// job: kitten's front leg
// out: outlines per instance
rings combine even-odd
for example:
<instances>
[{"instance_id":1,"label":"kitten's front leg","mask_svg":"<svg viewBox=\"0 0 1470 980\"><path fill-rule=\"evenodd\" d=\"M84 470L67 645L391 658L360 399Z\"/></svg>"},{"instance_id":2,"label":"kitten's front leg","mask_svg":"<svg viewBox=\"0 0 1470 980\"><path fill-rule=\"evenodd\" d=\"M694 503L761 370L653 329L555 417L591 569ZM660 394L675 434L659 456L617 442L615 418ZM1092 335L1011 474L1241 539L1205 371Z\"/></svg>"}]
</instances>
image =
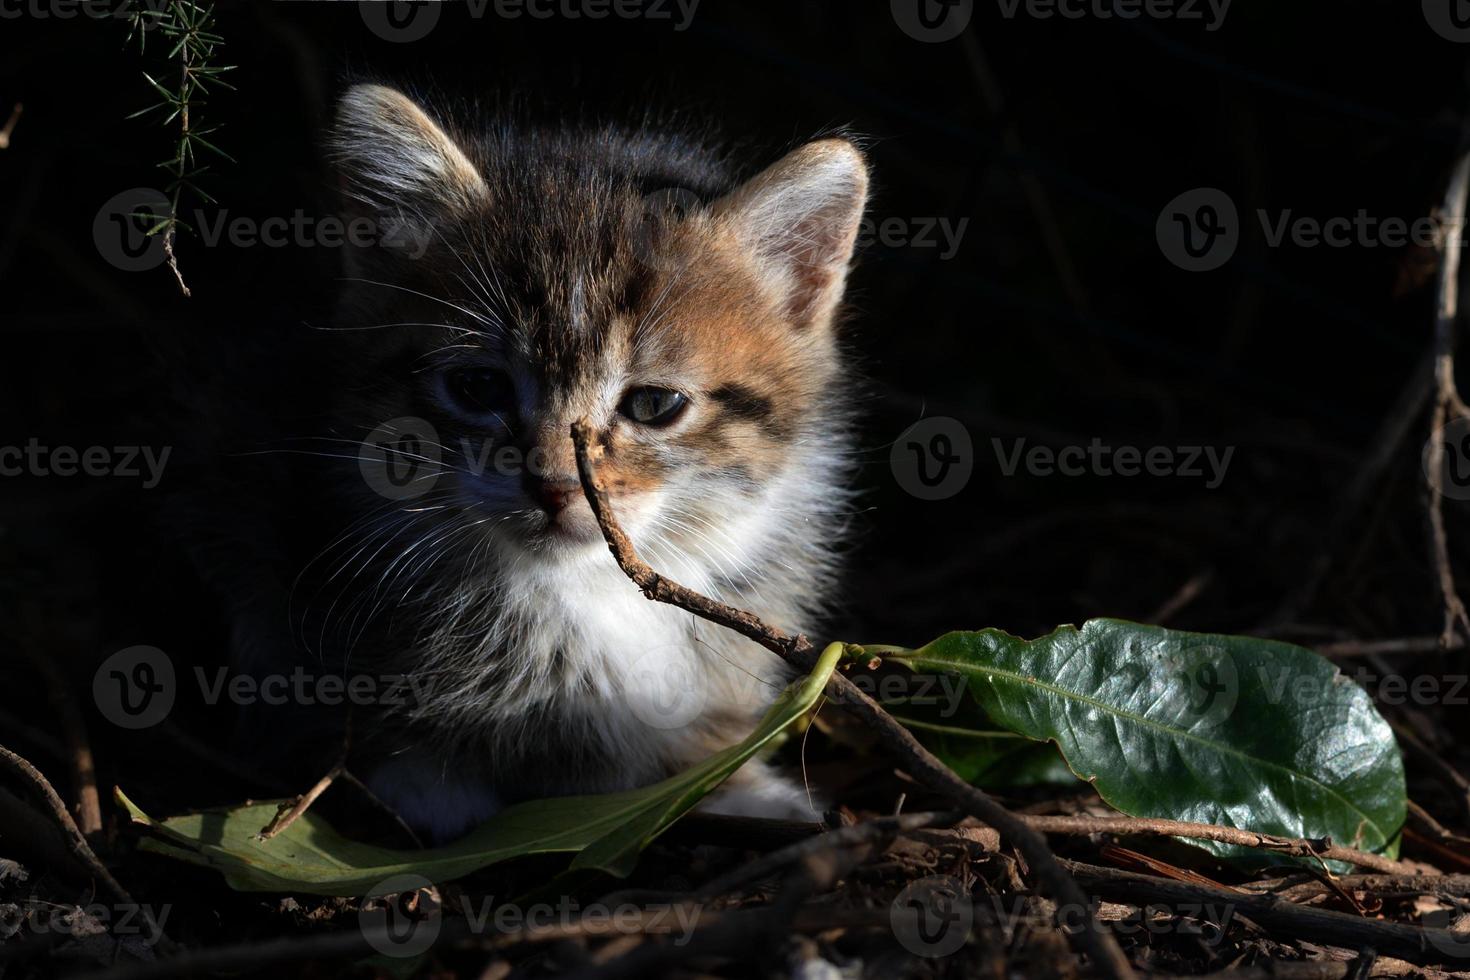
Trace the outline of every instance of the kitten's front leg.
<instances>
[{"instance_id":1,"label":"kitten's front leg","mask_svg":"<svg viewBox=\"0 0 1470 980\"><path fill-rule=\"evenodd\" d=\"M418 749L407 749L395 755L374 769L365 781L369 789L409 825L433 843L444 843L462 836L501 810L503 802L486 780L468 773L450 771L444 759Z\"/></svg>"}]
</instances>

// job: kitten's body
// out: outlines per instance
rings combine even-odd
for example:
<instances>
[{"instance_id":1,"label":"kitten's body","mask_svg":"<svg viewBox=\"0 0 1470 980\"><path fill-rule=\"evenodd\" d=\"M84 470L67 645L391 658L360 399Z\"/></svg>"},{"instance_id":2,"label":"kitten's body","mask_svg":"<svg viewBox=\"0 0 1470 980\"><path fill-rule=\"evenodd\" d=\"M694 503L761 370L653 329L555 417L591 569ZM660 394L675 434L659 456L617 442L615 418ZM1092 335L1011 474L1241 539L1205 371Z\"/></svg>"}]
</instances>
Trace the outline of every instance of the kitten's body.
<instances>
[{"instance_id":1,"label":"kitten's body","mask_svg":"<svg viewBox=\"0 0 1470 980\"><path fill-rule=\"evenodd\" d=\"M302 467L339 535L313 556L290 591L290 648L270 599L247 604L260 629L237 629L240 667L256 673L280 669L301 650L336 671L407 672L417 681L414 702L353 717L355 765L407 820L441 838L459 833L505 804L541 795L621 789L654 782L743 737L789 675L772 654L668 606L648 602L614 564L578 491L568 426L580 417L593 421L614 509L645 560L683 583L790 629L810 629L830 586L845 497L847 417L834 323L867 186L863 158L844 140L813 142L743 185L723 157L668 135L502 126L455 135L401 94L379 86L356 86L344 98L332 144L354 206L400 246L371 245L354 252L338 330L328 334L327 424ZM794 813L806 797L753 763L734 780L721 805L730 810ZM356 444L383 430L422 429L417 448L390 447L380 463L418 467L407 492L357 465ZM706 202L682 221L649 223L650 203L673 191Z\"/></svg>"}]
</instances>

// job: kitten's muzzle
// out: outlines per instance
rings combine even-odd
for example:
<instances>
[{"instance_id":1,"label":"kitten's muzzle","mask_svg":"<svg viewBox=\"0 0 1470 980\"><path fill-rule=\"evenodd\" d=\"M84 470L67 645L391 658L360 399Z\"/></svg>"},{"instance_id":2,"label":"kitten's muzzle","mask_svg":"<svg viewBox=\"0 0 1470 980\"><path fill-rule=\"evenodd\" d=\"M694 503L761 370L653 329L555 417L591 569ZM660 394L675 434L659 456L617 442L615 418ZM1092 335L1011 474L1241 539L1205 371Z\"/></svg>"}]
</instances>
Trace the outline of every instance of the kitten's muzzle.
<instances>
[{"instance_id":1,"label":"kitten's muzzle","mask_svg":"<svg viewBox=\"0 0 1470 980\"><path fill-rule=\"evenodd\" d=\"M527 494L550 518L556 518L568 507L583 496L581 485L575 480L537 477L528 473L525 478L524 483Z\"/></svg>"}]
</instances>

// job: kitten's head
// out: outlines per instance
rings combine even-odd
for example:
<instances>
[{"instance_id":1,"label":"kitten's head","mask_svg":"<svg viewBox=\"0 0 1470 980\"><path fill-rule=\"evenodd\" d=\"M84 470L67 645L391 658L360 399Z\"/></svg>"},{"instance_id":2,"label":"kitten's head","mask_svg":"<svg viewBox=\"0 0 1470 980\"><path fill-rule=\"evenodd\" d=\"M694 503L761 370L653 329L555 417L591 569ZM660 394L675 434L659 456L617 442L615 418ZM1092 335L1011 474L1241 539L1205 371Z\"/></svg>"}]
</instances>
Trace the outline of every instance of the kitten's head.
<instances>
[{"instance_id":1,"label":"kitten's head","mask_svg":"<svg viewBox=\"0 0 1470 980\"><path fill-rule=\"evenodd\" d=\"M341 410L360 435L393 418L422 418L435 434L419 450L438 462L418 503L470 517L506 554L571 558L601 545L578 483L569 426L589 418L604 450L598 466L619 517L640 546L676 545L691 555L741 552L771 535L801 539L800 522L819 521L842 466L843 380L835 326L869 182L863 154L839 137L808 143L743 182L715 155L667 134L504 127L458 133L398 90L359 84L344 94L331 144L356 215L375 223L388 239L354 251L341 337L357 338L366 354L343 359L351 397Z\"/></svg>"}]
</instances>

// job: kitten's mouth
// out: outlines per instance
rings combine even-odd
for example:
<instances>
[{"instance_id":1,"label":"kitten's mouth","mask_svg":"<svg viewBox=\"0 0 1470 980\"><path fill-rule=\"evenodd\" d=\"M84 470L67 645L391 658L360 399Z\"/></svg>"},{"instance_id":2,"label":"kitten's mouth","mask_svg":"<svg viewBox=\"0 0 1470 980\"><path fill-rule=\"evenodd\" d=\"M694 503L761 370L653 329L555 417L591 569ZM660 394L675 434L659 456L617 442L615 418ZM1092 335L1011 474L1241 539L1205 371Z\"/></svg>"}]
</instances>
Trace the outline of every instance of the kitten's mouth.
<instances>
[{"instance_id":1,"label":"kitten's mouth","mask_svg":"<svg viewBox=\"0 0 1470 980\"><path fill-rule=\"evenodd\" d=\"M527 530L534 541L554 546L573 547L599 543L603 540L601 532L589 510L566 509L554 514L539 510L535 511Z\"/></svg>"}]
</instances>

